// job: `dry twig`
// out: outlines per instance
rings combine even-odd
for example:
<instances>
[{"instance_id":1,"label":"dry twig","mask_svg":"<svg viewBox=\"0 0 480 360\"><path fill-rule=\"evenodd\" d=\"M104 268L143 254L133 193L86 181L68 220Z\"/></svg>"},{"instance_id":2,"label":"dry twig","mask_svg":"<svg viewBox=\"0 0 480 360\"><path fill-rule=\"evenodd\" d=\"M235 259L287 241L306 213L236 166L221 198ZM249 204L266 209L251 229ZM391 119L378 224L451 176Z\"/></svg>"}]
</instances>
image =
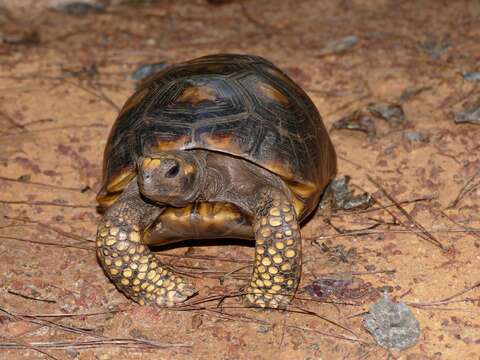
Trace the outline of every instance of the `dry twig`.
<instances>
[{"instance_id":1,"label":"dry twig","mask_svg":"<svg viewBox=\"0 0 480 360\"><path fill-rule=\"evenodd\" d=\"M65 204L53 202L45 201L26 201L18 200L20 201L8 200L0 200L0 203L4 204L17 205L41 206L53 206L57 207L76 208L95 208L95 206L93 205L87 205Z\"/></svg>"},{"instance_id":2,"label":"dry twig","mask_svg":"<svg viewBox=\"0 0 480 360\"><path fill-rule=\"evenodd\" d=\"M465 289L455 293L452 295L447 297L440 300L434 301L428 303L424 303L406 302L404 303L410 306L420 308L425 307L429 307L441 305L445 305L454 302L471 302L480 300L478 299L467 299L469 298L458 300L453 300L456 298L468 292L477 288L480 288L480 281L479 281Z\"/></svg>"},{"instance_id":3,"label":"dry twig","mask_svg":"<svg viewBox=\"0 0 480 360\"><path fill-rule=\"evenodd\" d=\"M26 218L19 218L7 216L3 216L6 218L10 220L21 221L23 222L35 224L41 227L45 228L68 238L82 242L95 242L95 240L85 238L75 234L70 233L49 225L32 219Z\"/></svg>"},{"instance_id":4,"label":"dry twig","mask_svg":"<svg viewBox=\"0 0 480 360\"><path fill-rule=\"evenodd\" d=\"M344 237L364 236L371 235L389 234L396 233L407 233L422 234L424 231L416 230L399 230L364 230L360 231L354 230L348 232L331 235L327 235L316 237L306 237L303 239L317 242L323 240ZM453 229L438 230L430 229L426 229L431 233L470 233L475 234L480 233L480 229L466 228L461 228L457 229L453 228Z\"/></svg>"},{"instance_id":5,"label":"dry twig","mask_svg":"<svg viewBox=\"0 0 480 360\"><path fill-rule=\"evenodd\" d=\"M456 207L463 197L474 190L480 186L480 183L474 184L472 184L472 183L476 177L480 174L480 169L475 172L475 173L464 185L460 190L454 201L447 207L447 209L451 209Z\"/></svg>"},{"instance_id":6,"label":"dry twig","mask_svg":"<svg viewBox=\"0 0 480 360\"><path fill-rule=\"evenodd\" d=\"M85 349L105 347L139 348L142 349L157 349L178 348L182 347L189 348L193 345L190 343L162 343L150 340L140 339L116 338L109 338L107 339L103 339L79 341L78 340L68 341L37 342L25 343L14 342L10 343L0 343L0 349L28 349L32 348L37 349L64 349L68 348L81 349Z\"/></svg>"},{"instance_id":7,"label":"dry twig","mask_svg":"<svg viewBox=\"0 0 480 360\"><path fill-rule=\"evenodd\" d=\"M39 241L28 239L19 238L10 236L0 235L0 238L22 242L37 244L51 246L55 246L63 248L72 248L90 251L95 251L94 247L85 247L77 245L61 244L62 243L49 242Z\"/></svg>"},{"instance_id":8,"label":"dry twig","mask_svg":"<svg viewBox=\"0 0 480 360\"><path fill-rule=\"evenodd\" d=\"M56 301L54 300L48 299L44 299L38 298L17 292L9 289L9 290L6 291L10 294L21 297L25 299L37 301L49 303L56 303Z\"/></svg>"},{"instance_id":9,"label":"dry twig","mask_svg":"<svg viewBox=\"0 0 480 360\"><path fill-rule=\"evenodd\" d=\"M429 232L411 216L385 189L385 188L376 181L371 177L367 175L367 178L385 195L406 218L421 231L416 235L436 246L445 251L445 247ZM402 225L408 229L410 228L390 211L386 210L390 215ZM378 199L374 198L377 203L379 203ZM425 236L420 236L422 234Z\"/></svg>"},{"instance_id":10,"label":"dry twig","mask_svg":"<svg viewBox=\"0 0 480 360\"><path fill-rule=\"evenodd\" d=\"M11 182L24 183L22 184L36 185L50 188L55 189L66 190L70 191L81 192L84 188L67 187L51 184L42 183L38 182L31 181L12 178L1 176L0 175L0 180Z\"/></svg>"}]
</instances>

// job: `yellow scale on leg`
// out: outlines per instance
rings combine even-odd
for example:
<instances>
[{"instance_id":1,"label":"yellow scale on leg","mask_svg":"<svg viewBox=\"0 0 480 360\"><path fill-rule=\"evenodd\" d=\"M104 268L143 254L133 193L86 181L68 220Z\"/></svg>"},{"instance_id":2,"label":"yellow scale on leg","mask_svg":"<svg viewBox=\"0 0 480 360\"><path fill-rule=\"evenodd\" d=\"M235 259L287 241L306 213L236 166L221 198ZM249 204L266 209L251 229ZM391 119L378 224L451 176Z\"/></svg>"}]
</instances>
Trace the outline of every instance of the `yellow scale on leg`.
<instances>
[{"instance_id":1,"label":"yellow scale on leg","mask_svg":"<svg viewBox=\"0 0 480 360\"><path fill-rule=\"evenodd\" d=\"M140 304L154 303L158 305L165 305L169 306L185 300L195 292L194 288L183 278L174 274L167 268L158 262L147 246L142 243L142 230L137 223L142 214L135 213L134 206L128 207L129 202L124 203L120 201L112 206L108 211L97 233L97 255L109 277L119 289L129 297Z\"/></svg>"},{"instance_id":2,"label":"yellow scale on leg","mask_svg":"<svg viewBox=\"0 0 480 360\"><path fill-rule=\"evenodd\" d=\"M285 308L293 296L298 285L301 267L301 240L294 208L286 199L279 194L275 194L271 202L266 201L259 204L271 203L270 207L266 209L260 209L261 214L257 219L255 227L256 242L254 270L250 284L246 290L246 298L249 303L255 306L270 308Z\"/></svg>"}]
</instances>

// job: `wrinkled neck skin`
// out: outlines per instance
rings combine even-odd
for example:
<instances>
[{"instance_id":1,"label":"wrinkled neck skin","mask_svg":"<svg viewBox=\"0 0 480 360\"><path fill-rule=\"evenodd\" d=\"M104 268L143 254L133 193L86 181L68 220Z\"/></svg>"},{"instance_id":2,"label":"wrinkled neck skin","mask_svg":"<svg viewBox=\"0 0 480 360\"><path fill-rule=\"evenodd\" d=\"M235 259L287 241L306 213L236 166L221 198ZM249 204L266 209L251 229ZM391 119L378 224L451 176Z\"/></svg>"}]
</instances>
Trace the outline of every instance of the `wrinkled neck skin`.
<instances>
[{"instance_id":1,"label":"wrinkled neck skin","mask_svg":"<svg viewBox=\"0 0 480 360\"><path fill-rule=\"evenodd\" d=\"M196 201L200 197L207 185L206 184L208 176L207 156L206 152L195 153L192 151L185 151L186 154L189 155L190 160L194 165L194 184L189 188L184 191L182 198L182 205L188 204Z\"/></svg>"},{"instance_id":2,"label":"wrinkled neck skin","mask_svg":"<svg viewBox=\"0 0 480 360\"><path fill-rule=\"evenodd\" d=\"M220 153L215 152L203 151L207 153L206 159L205 180L202 191L200 192L198 200L202 201L231 203L240 208L245 212L252 214L257 205L258 193L260 189L267 187L278 190L290 197L290 191L283 181L276 175L246 160Z\"/></svg>"},{"instance_id":3,"label":"wrinkled neck skin","mask_svg":"<svg viewBox=\"0 0 480 360\"><path fill-rule=\"evenodd\" d=\"M195 174L191 186L181 187L172 186L175 198L168 201L158 201L167 199L159 196L155 197L143 191L141 181L142 176L139 172L139 188L143 196L159 204L175 207L182 207L194 202L220 202L233 204L247 213L252 214L256 206L258 190L267 186L279 190L290 197L290 193L287 187L279 177L260 167L246 160L218 152L203 150L178 151L176 156L184 157L194 165ZM183 178L178 181L185 183Z\"/></svg>"}]
</instances>

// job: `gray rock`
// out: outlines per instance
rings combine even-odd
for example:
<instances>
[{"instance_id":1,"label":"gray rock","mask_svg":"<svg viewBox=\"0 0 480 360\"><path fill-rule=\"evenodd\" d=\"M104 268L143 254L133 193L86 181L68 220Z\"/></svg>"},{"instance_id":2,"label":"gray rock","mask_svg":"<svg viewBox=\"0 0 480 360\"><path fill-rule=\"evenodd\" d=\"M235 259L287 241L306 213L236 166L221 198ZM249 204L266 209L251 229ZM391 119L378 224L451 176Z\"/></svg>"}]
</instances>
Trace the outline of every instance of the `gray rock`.
<instances>
[{"instance_id":1,"label":"gray rock","mask_svg":"<svg viewBox=\"0 0 480 360\"><path fill-rule=\"evenodd\" d=\"M368 109L372 115L380 118L386 121L389 125L393 127L397 127L406 123L407 122L404 111L401 105L393 103L383 102L372 103L368 104Z\"/></svg>"},{"instance_id":2,"label":"gray rock","mask_svg":"<svg viewBox=\"0 0 480 360\"><path fill-rule=\"evenodd\" d=\"M346 175L344 176L340 176L332 180L326 190L321 202L320 207L326 207L330 204L333 209L345 210L348 211L368 208L374 202L370 194L366 193L354 195L349 186L350 176Z\"/></svg>"},{"instance_id":3,"label":"gray rock","mask_svg":"<svg viewBox=\"0 0 480 360\"><path fill-rule=\"evenodd\" d=\"M455 122L458 123L465 123L480 124L480 99L475 106L470 107L464 111L459 113L455 113Z\"/></svg>"},{"instance_id":4,"label":"gray rock","mask_svg":"<svg viewBox=\"0 0 480 360\"><path fill-rule=\"evenodd\" d=\"M370 307L369 312L363 316L363 325L369 331L380 346L390 349L404 350L415 345L420 335L420 330L418 321L408 307L403 302L397 303L392 302L386 292L384 297Z\"/></svg>"},{"instance_id":5,"label":"gray rock","mask_svg":"<svg viewBox=\"0 0 480 360\"><path fill-rule=\"evenodd\" d=\"M462 76L465 80L475 82L480 83L480 72L465 72L461 74L463 75Z\"/></svg>"}]
</instances>

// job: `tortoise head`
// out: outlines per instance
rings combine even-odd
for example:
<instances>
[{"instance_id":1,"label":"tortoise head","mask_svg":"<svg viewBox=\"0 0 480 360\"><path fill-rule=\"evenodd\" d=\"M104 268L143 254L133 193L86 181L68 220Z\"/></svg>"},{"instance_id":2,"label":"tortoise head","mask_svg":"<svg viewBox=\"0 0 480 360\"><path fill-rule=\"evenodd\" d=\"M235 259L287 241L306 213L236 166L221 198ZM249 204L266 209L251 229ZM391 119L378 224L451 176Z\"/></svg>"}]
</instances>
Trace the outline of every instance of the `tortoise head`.
<instances>
[{"instance_id":1,"label":"tortoise head","mask_svg":"<svg viewBox=\"0 0 480 360\"><path fill-rule=\"evenodd\" d=\"M139 189L143 196L151 200L159 203L166 204L176 207L181 207L193 202L200 192L202 187L202 179L203 168L195 156L187 151L169 151L141 157L137 162L138 180Z\"/></svg>"}]
</instances>

